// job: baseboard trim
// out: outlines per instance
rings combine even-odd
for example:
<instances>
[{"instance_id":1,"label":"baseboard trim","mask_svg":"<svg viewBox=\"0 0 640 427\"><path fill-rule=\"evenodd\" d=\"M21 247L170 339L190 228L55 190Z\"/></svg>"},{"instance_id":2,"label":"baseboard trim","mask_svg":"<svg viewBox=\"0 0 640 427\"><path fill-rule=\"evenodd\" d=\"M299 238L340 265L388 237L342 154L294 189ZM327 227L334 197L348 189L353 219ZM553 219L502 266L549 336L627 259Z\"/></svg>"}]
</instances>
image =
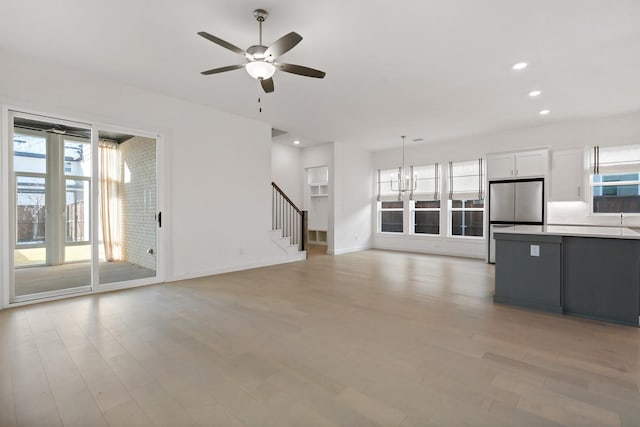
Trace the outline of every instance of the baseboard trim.
<instances>
[{"instance_id":1,"label":"baseboard trim","mask_svg":"<svg viewBox=\"0 0 640 427\"><path fill-rule=\"evenodd\" d=\"M363 251L367 250L372 249L372 247L367 245L368 246L362 246L350 248L335 250L330 254L334 255L338 255L355 252Z\"/></svg>"},{"instance_id":2,"label":"baseboard trim","mask_svg":"<svg viewBox=\"0 0 640 427\"><path fill-rule=\"evenodd\" d=\"M191 272L179 274L167 279L166 282L172 282L197 278L211 276L233 272L246 270L264 267L301 261L305 261L305 258L299 259L295 259L288 258L284 259L280 259L261 262L252 263L229 266L230 267L219 268L207 270L202 270L195 272Z\"/></svg>"}]
</instances>

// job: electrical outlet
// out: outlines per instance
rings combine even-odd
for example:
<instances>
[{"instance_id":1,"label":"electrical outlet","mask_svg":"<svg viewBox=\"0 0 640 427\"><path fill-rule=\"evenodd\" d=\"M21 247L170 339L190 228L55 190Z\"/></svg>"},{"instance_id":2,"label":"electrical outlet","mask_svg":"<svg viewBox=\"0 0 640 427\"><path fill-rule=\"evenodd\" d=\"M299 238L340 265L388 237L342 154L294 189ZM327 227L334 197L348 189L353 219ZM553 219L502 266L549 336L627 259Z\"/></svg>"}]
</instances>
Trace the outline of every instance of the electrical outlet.
<instances>
[{"instance_id":1,"label":"electrical outlet","mask_svg":"<svg viewBox=\"0 0 640 427\"><path fill-rule=\"evenodd\" d=\"M540 246L538 245L530 245L530 256L535 257L539 257L540 255Z\"/></svg>"}]
</instances>

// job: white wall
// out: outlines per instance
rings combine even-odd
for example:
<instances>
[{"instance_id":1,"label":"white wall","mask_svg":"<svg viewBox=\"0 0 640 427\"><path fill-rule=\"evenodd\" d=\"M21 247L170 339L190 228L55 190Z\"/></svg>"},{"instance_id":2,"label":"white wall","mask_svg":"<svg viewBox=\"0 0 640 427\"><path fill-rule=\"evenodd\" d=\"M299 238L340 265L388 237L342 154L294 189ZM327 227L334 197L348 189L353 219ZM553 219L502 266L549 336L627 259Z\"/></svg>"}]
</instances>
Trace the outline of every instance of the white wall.
<instances>
[{"instance_id":1,"label":"white wall","mask_svg":"<svg viewBox=\"0 0 640 427\"><path fill-rule=\"evenodd\" d=\"M371 208L371 201L373 197L373 169L372 165L373 157L372 153L345 143L334 142L334 178L335 182L334 189L334 244L333 253L337 254L351 252L371 248L372 242L373 218Z\"/></svg>"},{"instance_id":2,"label":"white wall","mask_svg":"<svg viewBox=\"0 0 640 427\"><path fill-rule=\"evenodd\" d=\"M158 166L167 183L164 199L162 232L166 241L166 254L158 254L160 264L164 262L167 281L282 262L286 256L270 239L271 219L271 127L267 124L246 119L199 105L88 75L82 71L61 65L40 62L20 57L0 55L0 103L17 109L48 114L59 117L92 123L102 123L161 134L165 152L165 163ZM194 212L199 212L198 221L194 221Z\"/></svg>"},{"instance_id":3,"label":"white wall","mask_svg":"<svg viewBox=\"0 0 640 427\"><path fill-rule=\"evenodd\" d=\"M640 144L640 111L611 117L560 122L526 128L433 143L416 145L407 144L406 152L407 164L419 165L438 162L443 165L443 173L446 173L446 162L475 159L484 156L488 153L503 152L544 147L551 149L589 147L594 145L609 146L629 144ZM404 236L400 238L394 236L375 234L373 246L377 248L448 254L483 258L486 250L486 240L472 241L442 237L438 238L418 236L414 237ZM619 225L619 218L613 217L589 216L589 203L575 202L554 202L547 205L547 223L564 224ZM401 162L401 145L399 140L398 149L375 152L373 158L373 170L399 167ZM640 216L625 216L625 226L640 227Z\"/></svg>"},{"instance_id":4,"label":"white wall","mask_svg":"<svg viewBox=\"0 0 640 427\"><path fill-rule=\"evenodd\" d=\"M271 178L287 195L296 205L297 207L302 208L304 199L303 194L304 172L302 165L302 149L294 146L289 146L279 143L271 143Z\"/></svg>"}]
</instances>

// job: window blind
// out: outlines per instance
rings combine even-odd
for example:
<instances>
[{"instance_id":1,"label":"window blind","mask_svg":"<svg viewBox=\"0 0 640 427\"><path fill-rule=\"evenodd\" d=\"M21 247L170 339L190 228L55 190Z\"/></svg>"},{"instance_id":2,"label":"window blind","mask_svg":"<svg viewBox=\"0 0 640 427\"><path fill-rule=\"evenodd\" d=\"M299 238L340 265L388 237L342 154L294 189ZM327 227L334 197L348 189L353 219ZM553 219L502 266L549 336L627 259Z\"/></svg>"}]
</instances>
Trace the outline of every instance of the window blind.
<instances>
[{"instance_id":1,"label":"window blind","mask_svg":"<svg viewBox=\"0 0 640 427\"><path fill-rule=\"evenodd\" d=\"M423 200L426 199L440 200L440 165L436 163L431 165L421 166L412 166L412 173L416 180L417 181L416 188L411 194L411 200L415 194Z\"/></svg>"},{"instance_id":2,"label":"window blind","mask_svg":"<svg viewBox=\"0 0 640 427\"><path fill-rule=\"evenodd\" d=\"M631 172L640 172L640 145L625 145L627 146L607 147L594 146L592 154L592 172L594 175Z\"/></svg>"},{"instance_id":3,"label":"window blind","mask_svg":"<svg viewBox=\"0 0 640 427\"><path fill-rule=\"evenodd\" d=\"M484 199L484 168L483 159L459 162L449 162L449 199L456 200L480 200Z\"/></svg>"},{"instance_id":4,"label":"window blind","mask_svg":"<svg viewBox=\"0 0 640 427\"><path fill-rule=\"evenodd\" d=\"M377 186L378 194L377 201L383 201L400 200L401 194L397 191L393 191L391 185L392 180L398 183L400 171L398 167L393 169L378 169Z\"/></svg>"}]
</instances>

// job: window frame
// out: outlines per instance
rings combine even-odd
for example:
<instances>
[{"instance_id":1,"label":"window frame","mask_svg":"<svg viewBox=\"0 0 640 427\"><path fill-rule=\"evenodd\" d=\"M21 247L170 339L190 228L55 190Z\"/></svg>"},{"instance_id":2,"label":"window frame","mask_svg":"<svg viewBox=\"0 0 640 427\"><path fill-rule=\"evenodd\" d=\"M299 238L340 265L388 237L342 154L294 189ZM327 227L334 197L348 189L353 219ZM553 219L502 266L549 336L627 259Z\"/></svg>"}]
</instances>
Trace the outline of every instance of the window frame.
<instances>
[{"instance_id":1,"label":"window frame","mask_svg":"<svg viewBox=\"0 0 640 427\"><path fill-rule=\"evenodd\" d=\"M637 185L640 189L640 166L638 172L611 172L599 174L590 174L589 177L590 194L589 203L589 212L591 216L613 217L617 217L622 214L626 216L636 217L640 217L640 211L636 212L627 211L619 212L594 212L594 188L599 187L599 188L626 185ZM594 176L622 175L623 174L638 174L638 179L634 181L615 181L594 183Z\"/></svg>"},{"instance_id":2,"label":"window frame","mask_svg":"<svg viewBox=\"0 0 640 427\"><path fill-rule=\"evenodd\" d=\"M600 145L594 145L591 154L591 164L592 170L589 176L589 216L611 217L627 215L628 216L636 217L640 216L640 210L636 212L594 212L594 189L610 186L635 185L639 186L640 191L640 144L625 144L627 145L602 147L605 160L601 162ZM637 175L637 179L635 180L600 182L594 183L594 177L599 176L624 175L633 174ZM605 171L600 171L602 167Z\"/></svg>"},{"instance_id":3,"label":"window frame","mask_svg":"<svg viewBox=\"0 0 640 427\"><path fill-rule=\"evenodd\" d=\"M448 199L448 217L447 234L449 238L457 239L482 240L486 238L486 215L485 217L486 206L485 199ZM463 218L465 212L482 212L482 235L480 236L457 235L453 234L453 212L462 212ZM483 208L467 208L464 206L466 201L471 201L474 200L483 200ZM453 201L461 201L462 207L460 208L453 208Z\"/></svg>"},{"instance_id":4,"label":"window frame","mask_svg":"<svg viewBox=\"0 0 640 427\"><path fill-rule=\"evenodd\" d=\"M385 200L377 201L377 232L381 234L390 235L404 235L406 227L405 226L405 201L402 199L398 200ZM402 219L403 217L402 225L402 231L398 232L388 231L382 231L382 212L402 212ZM381 203L387 203L389 202L398 202L402 203L402 208L383 208Z\"/></svg>"},{"instance_id":5,"label":"window frame","mask_svg":"<svg viewBox=\"0 0 640 427\"><path fill-rule=\"evenodd\" d=\"M454 239L483 240L487 238L486 209L485 187L486 183L485 159L481 157L477 159L478 163L477 174L469 175L458 175L454 174L454 169L457 164L473 163L476 160L471 160L449 161L448 186L449 194L447 206L447 237ZM457 235L453 234L453 212L462 212L463 218L465 212L482 212L482 236L477 236ZM473 198L467 196L473 195L474 197L476 188L463 188L462 192L458 187L453 185L455 178L466 178L474 176L478 178L477 197ZM483 208L465 208L466 201L482 200ZM453 201L461 201L462 208L453 208Z\"/></svg>"},{"instance_id":6,"label":"window frame","mask_svg":"<svg viewBox=\"0 0 640 427\"><path fill-rule=\"evenodd\" d=\"M410 205L409 205L411 221L410 226L409 234L414 236L427 237L438 237L442 236L441 218L442 218L442 199L429 199L417 197L419 198L410 201ZM438 233L419 233L415 231L416 223L415 216L416 212L438 212ZM416 202L424 202L431 202L435 201L439 202L439 208L415 208Z\"/></svg>"}]
</instances>

